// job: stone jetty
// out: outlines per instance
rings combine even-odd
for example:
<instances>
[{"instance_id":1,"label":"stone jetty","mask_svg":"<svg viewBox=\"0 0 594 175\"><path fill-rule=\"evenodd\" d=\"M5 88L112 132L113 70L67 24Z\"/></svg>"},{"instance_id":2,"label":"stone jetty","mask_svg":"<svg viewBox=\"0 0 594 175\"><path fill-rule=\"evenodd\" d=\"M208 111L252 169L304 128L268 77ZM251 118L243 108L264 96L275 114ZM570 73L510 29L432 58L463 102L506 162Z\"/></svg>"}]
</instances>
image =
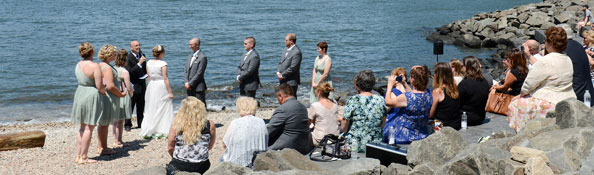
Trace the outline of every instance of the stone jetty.
<instances>
[{"instance_id":1,"label":"stone jetty","mask_svg":"<svg viewBox=\"0 0 594 175\"><path fill-rule=\"evenodd\" d=\"M577 22L583 18L584 14L583 9L583 5L588 5L594 8L594 1L586 0L544 0L544 2L518 6L510 9L486 13L486 12L475 14L472 18L455 21L437 28L426 39L430 41L441 40L445 43L460 46L472 48L500 48L500 49L517 46L525 41L534 37L537 30L544 30L551 26L565 24L577 32Z\"/></svg>"}]
</instances>

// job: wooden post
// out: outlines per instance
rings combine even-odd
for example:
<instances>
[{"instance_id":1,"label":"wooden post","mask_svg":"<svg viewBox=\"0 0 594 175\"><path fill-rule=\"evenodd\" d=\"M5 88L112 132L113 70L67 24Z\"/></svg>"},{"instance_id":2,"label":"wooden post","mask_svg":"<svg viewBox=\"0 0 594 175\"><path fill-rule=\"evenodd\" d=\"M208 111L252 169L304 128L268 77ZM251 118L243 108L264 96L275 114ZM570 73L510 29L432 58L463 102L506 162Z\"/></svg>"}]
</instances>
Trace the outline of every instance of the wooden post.
<instances>
[{"instance_id":1,"label":"wooden post","mask_svg":"<svg viewBox=\"0 0 594 175\"><path fill-rule=\"evenodd\" d=\"M46 134L42 131L29 131L31 132L26 132L6 134L0 134L0 151L4 151L17 149L26 148L43 147L44 145Z\"/></svg>"}]
</instances>

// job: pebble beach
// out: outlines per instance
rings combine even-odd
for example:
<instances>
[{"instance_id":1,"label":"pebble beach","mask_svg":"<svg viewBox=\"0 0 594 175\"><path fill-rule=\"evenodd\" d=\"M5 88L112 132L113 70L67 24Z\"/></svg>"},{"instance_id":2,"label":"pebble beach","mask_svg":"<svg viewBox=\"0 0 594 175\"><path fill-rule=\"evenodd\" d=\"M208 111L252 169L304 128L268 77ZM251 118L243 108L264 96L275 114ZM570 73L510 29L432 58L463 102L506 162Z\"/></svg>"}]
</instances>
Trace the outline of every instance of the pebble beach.
<instances>
[{"instance_id":1,"label":"pebble beach","mask_svg":"<svg viewBox=\"0 0 594 175\"><path fill-rule=\"evenodd\" d=\"M45 143L44 147L4 151L0 152L0 174L127 174L139 170L154 166L165 166L171 159L167 152L167 138L147 140L139 136L140 129L133 128L130 132L124 132L123 139L127 146L114 149L117 153L112 155L100 156L97 153L97 130L94 131L88 155L90 159L99 160L95 163L85 164L78 164L74 162L76 147L76 134L79 126L68 122L62 122L60 123L26 124L6 125L0 126L0 134L4 134L29 131L43 131L46 135ZM220 112L208 112L207 117L217 125L216 132L216 140L215 145L209 153L210 162L212 167L218 164L219 158L223 155L224 151L222 143L222 139L228 126L233 119L239 118L239 114L235 111L222 111ZM274 108L260 108L255 116L265 119L269 119L272 115ZM108 143L113 143L113 136L110 128Z\"/></svg>"}]
</instances>

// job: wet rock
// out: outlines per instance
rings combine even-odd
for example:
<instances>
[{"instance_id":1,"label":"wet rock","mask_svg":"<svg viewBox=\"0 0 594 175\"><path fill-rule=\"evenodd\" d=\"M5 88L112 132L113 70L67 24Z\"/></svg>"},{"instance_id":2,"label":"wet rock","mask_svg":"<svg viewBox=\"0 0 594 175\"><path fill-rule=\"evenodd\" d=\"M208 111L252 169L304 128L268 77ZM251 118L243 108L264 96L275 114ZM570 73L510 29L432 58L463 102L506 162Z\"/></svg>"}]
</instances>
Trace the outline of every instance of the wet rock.
<instances>
[{"instance_id":1,"label":"wet rock","mask_svg":"<svg viewBox=\"0 0 594 175\"><path fill-rule=\"evenodd\" d=\"M544 151L534 149L525 147L517 146L513 146L510 151L513 159L520 162L525 163L529 161L527 160L534 157L538 157L543 160L547 163L549 163L549 160Z\"/></svg>"},{"instance_id":2,"label":"wet rock","mask_svg":"<svg viewBox=\"0 0 594 175\"><path fill-rule=\"evenodd\" d=\"M254 171L269 170L275 172L287 170L294 170L292 169L301 170L313 170L317 171L324 170L318 166L318 165L301 154L293 149L288 149L286 148L280 151L271 150L263 153L258 154L254 162Z\"/></svg>"},{"instance_id":3,"label":"wet rock","mask_svg":"<svg viewBox=\"0 0 594 175\"><path fill-rule=\"evenodd\" d=\"M437 165L442 165L450 159L454 157L461 150L465 147L465 143L463 139L457 131L449 127L446 127L424 139L417 141L413 141L409 147L407 157L408 163L414 165L412 166L419 165L425 163L433 163ZM438 147L434 146L436 145L441 145Z\"/></svg>"},{"instance_id":4,"label":"wet rock","mask_svg":"<svg viewBox=\"0 0 594 175\"><path fill-rule=\"evenodd\" d=\"M222 162L217 165L213 167L210 167L209 170L204 173L206 175L240 175L248 173L253 171L249 168L245 167L229 162Z\"/></svg>"},{"instance_id":5,"label":"wet rock","mask_svg":"<svg viewBox=\"0 0 594 175\"><path fill-rule=\"evenodd\" d=\"M592 114L592 109L581 102L574 98L570 98L572 99L567 99L560 102L556 105L555 111L547 115L547 118L556 118L556 123L562 129L566 128L583 127L594 127L594 120L592 120L593 112Z\"/></svg>"},{"instance_id":6,"label":"wet rock","mask_svg":"<svg viewBox=\"0 0 594 175\"><path fill-rule=\"evenodd\" d=\"M554 174L551 168L548 166L547 165L546 161L544 160L540 157L532 157L527 161L526 168L526 174L529 175L552 175Z\"/></svg>"}]
</instances>

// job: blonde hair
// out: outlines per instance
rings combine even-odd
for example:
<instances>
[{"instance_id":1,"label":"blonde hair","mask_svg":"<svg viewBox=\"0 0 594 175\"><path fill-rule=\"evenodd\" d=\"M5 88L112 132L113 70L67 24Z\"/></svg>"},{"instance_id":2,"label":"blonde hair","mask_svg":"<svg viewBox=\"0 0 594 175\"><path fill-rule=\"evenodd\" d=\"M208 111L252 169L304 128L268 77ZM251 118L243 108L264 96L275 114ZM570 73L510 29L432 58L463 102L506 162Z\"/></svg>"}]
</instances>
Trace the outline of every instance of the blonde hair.
<instances>
[{"instance_id":1,"label":"blonde hair","mask_svg":"<svg viewBox=\"0 0 594 175\"><path fill-rule=\"evenodd\" d=\"M329 83L325 82L323 82L318 85L315 90L316 92L320 92L320 97L328 98L329 94L329 93L334 91L334 89Z\"/></svg>"},{"instance_id":2,"label":"blonde hair","mask_svg":"<svg viewBox=\"0 0 594 175\"><path fill-rule=\"evenodd\" d=\"M105 62L106 62L111 58L116 55L116 51L117 47L112 45L105 45L101 47L98 55L99 59L100 59Z\"/></svg>"},{"instance_id":3,"label":"blonde hair","mask_svg":"<svg viewBox=\"0 0 594 175\"><path fill-rule=\"evenodd\" d=\"M241 96L243 97L239 97L236 102L237 111L240 115L241 116L251 115L255 115L257 110L258 110L258 102L253 98L249 97L245 97Z\"/></svg>"},{"instance_id":4,"label":"blonde hair","mask_svg":"<svg viewBox=\"0 0 594 175\"><path fill-rule=\"evenodd\" d=\"M81 57L86 59L87 58L92 57L92 56L94 53L94 48L91 43L87 42L83 42L85 43L82 43L78 46L79 54Z\"/></svg>"},{"instance_id":5,"label":"blonde hair","mask_svg":"<svg viewBox=\"0 0 594 175\"><path fill-rule=\"evenodd\" d=\"M165 52L165 50L163 46L159 45L158 45L154 47L152 52L154 57L158 57L160 55Z\"/></svg>"},{"instance_id":6,"label":"blonde hair","mask_svg":"<svg viewBox=\"0 0 594 175\"><path fill-rule=\"evenodd\" d=\"M128 54L126 50L124 49L120 49L117 54L117 56L115 61L115 65L118 66L122 67L127 66L128 62L128 56L127 56Z\"/></svg>"},{"instance_id":7,"label":"blonde hair","mask_svg":"<svg viewBox=\"0 0 594 175\"><path fill-rule=\"evenodd\" d=\"M587 39L589 41L588 43L588 47L594 47L594 32L593 32L589 30L588 29L587 33L584 34L584 35Z\"/></svg>"},{"instance_id":8,"label":"blonde hair","mask_svg":"<svg viewBox=\"0 0 594 175\"><path fill-rule=\"evenodd\" d=\"M183 133L183 142L188 145L193 145L201 136L201 131L205 128L207 123L206 116L206 110L203 102L192 96L189 96L182 100L181 105L174 119L174 124L176 135L182 133Z\"/></svg>"}]
</instances>

